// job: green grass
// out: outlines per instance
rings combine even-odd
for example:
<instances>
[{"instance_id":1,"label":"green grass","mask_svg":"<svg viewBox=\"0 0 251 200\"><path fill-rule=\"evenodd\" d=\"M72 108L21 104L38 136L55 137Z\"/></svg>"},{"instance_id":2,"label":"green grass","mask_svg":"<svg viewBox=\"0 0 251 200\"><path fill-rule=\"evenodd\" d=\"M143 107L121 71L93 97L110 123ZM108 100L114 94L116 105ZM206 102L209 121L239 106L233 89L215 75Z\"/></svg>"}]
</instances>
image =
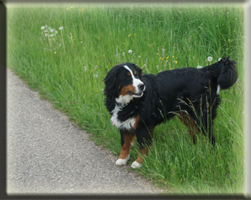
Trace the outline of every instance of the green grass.
<instances>
[{"instance_id":1,"label":"green grass","mask_svg":"<svg viewBox=\"0 0 251 200\"><path fill-rule=\"evenodd\" d=\"M239 80L233 88L221 92L222 101L214 124L214 133L216 137L216 145L214 149L205 141L204 136L199 136L197 145L193 145L186 128L175 118L165 124L162 124L155 129L153 147L142 168L136 171L161 186L165 186L168 193L199 193L203 194L236 193L243 193L244 175L243 165L244 161L243 106L244 102L243 93L244 74L243 59L244 12L242 5L177 5L173 4L139 5L89 5L72 3L53 5L16 5L8 4L7 57L8 66L25 81L33 89L38 90L42 97L50 100L56 108L64 112L80 127L89 132L91 137L95 140L97 145L102 145L118 156L120 152L120 136L118 130L110 124L110 117L104 105L103 80L107 72L116 64L124 62L134 62L143 69L144 73L157 73L161 71L175 68L204 66L211 63L206 61L208 55L213 57L212 63L225 56L229 56L238 62ZM46 25L59 32L52 37L46 36L41 27ZM137 158L137 149L134 145L129 163ZM129 55L128 51L132 49L133 53ZM63 25L63 31L58 30Z\"/></svg>"}]
</instances>

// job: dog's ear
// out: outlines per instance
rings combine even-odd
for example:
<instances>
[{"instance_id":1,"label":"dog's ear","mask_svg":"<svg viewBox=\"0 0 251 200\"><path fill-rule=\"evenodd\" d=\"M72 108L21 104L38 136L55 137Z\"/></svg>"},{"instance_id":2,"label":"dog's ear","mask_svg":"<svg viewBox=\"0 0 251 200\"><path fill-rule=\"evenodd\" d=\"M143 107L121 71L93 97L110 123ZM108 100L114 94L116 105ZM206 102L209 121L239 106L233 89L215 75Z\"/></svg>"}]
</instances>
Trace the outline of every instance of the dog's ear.
<instances>
[{"instance_id":1,"label":"dog's ear","mask_svg":"<svg viewBox=\"0 0 251 200\"><path fill-rule=\"evenodd\" d=\"M119 69L119 66L116 66L114 67L108 72L106 77L105 77L103 81L104 81L105 85L105 91L112 90L115 84L115 83Z\"/></svg>"}]
</instances>

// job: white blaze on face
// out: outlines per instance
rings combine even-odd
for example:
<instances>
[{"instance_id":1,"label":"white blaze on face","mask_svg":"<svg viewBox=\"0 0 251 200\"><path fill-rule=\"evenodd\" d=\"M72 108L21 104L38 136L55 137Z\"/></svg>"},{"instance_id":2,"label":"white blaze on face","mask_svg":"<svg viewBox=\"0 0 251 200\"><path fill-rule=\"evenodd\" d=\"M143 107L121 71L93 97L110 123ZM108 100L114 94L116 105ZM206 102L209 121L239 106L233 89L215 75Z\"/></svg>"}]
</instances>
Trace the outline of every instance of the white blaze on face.
<instances>
[{"instance_id":1,"label":"white blaze on face","mask_svg":"<svg viewBox=\"0 0 251 200\"><path fill-rule=\"evenodd\" d=\"M143 94L143 93L144 92L140 91L138 86L143 84L143 82L139 79L135 77L131 69L126 65L124 65L124 68L128 70L130 73L132 77L133 83L134 88L135 86L136 92L137 93L138 93L142 92L142 94L140 96L136 95L133 95L133 96L138 98L142 96Z\"/></svg>"}]
</instances>

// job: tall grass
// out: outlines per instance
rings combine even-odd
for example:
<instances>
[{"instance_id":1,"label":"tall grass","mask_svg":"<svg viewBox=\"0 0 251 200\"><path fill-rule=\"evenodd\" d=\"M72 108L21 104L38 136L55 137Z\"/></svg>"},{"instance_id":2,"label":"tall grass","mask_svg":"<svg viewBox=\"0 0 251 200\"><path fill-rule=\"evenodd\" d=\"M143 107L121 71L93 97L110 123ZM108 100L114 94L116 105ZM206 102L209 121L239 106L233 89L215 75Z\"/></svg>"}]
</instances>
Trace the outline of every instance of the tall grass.
<instances>
[{"instance_id":1,"label":"tall grass","mask_svg":"<svg viewBox=\"0 0 251 200\"><path fill-rule=\"evenodd\" d=\"M230 6L222 5L145 5L125 5L121 6L109 5L89 5L72 3L60 5L18 5L8 4L8 41L8 66L34 89L38 90L42 97L51 100L55 107L66 113L72 121L89 132L98 145L106 147L116 155L120 153L120 137L117 129L111 125L104 103L103 91L104 87L103 79L108 71L116 64L129 61L135 63L143 69L144 73L154 73L175 68L204 66L216 62L220 57L229 56L238 62L239 79L235 86L229 90L221 92L222 101L214 126L214 133L216 137L216 145L213 150L201 135L196 145L192 145L187 129L175 118L167 123L158 126L155 130L152 150L138 173L167 188L167 192L180 193L243 193L243 164L244 160L243 143L243 38L244 31L243 7L239 5ZM136 159L138 149L134 146L129 163ZM212 62L207 61L208 56L214 57ZM132 49L132 53L127 52Z\"/></svg>"}]
</instances>

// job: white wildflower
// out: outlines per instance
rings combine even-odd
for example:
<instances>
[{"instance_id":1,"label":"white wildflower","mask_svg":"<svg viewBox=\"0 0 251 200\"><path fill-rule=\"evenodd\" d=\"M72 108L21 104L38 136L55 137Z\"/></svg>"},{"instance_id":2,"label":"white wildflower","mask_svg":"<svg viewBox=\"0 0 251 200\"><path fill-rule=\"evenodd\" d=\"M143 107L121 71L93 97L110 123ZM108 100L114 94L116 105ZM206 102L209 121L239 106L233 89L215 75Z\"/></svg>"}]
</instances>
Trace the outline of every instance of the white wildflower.
<instances>
[{"instance_id":1,"label":"white wildflower","mask_svg":"<svg viewBox=\"0 0 251 200\"><path fill-rule=\"evenodd\" d=\"M142 57L140 56L139 54L138 58Z\"/></svg>"},{"instance_id":2,"label":"white wildflower","mask_svg":"<svg viewBox=\"0 0 251 200\"><path fill-rule=\"evenodd\" d=\"M51 27L48 27L49 30L51 30Z\"/></svg>"},{"instance_id":3,"label":"white wildflower","mask_svg":"<svg viewBox=\"0 0 251 200\"><path fill-rule=\"evenodd\" d=\"M229 12L226 13L229 14Z\"/></svg>"},{"instance_id":4,"label":"white wildflower","mask_svg":"<svg viewBox=\"0 0 251 200\"><path fill-rule=\"evenodd\" d=\"M44 26L47 27L47 25Z\"/></svg>"},{"instance_id":5,"label":"white wildflower","mask_svg":"<svg viewBox=\"0 0 251 200\"><path fill-rule=\"evenodd\" d=\"M99 76L96 74L94 74L94 77L97 78Z\"/></svg>"},{"instance_id":6,"label":"white wildflower","mask_svg":"<svg viewBox=\"0 0 251 200\"><path fill-rule=\"evenodd\" d=\"M57 34L59 32L55 30L55 34Z\"/></svg>"},{"instance_id":7,"label":"white wildflower","mask_svg":"<svg viewBox=\"0 0 251 200\"><path fill-rule=\"evenodd\" d=\"M51 29L50 32L54 32L54 29Z\"/></svg>"},{"instance_id":8,"label":"white wildflower","mask_svg":"<svg viewBox=\"0 0 251 200\"><path fill-rule=\"evenodd\" d=\"M130 50L127 52L131 54L132 52L132 50Z\"/></svg>"},{"instance_id":9,"label":"white wildflower","mask_svg":"<svg viewBox=\"0 0 251 200\"><path fill-rule=\"evenodd\" d=\"M50 37L53 37L54 35L55 34L51 34Z\"/></svg>"},{"instance_id":10,"label":"white wildflower","mask_svg":"<svg viewBox=\"0 0 251 200\"><path fill-rule=\"evenodd\" d=\"M84 68L85 72L87 69L87 67L85 65Z\"/></svg>"},{"instance_id":11,"label":"white wildflower","mask_svg":"<svg viewBox=\"0 0 251 200\"><path fill-rule=\"evenodd\" d=\"M44 30L45 28L45 26L43 26L42 25L41 30Z\"/></svg>"},{"instance_id":12,"label":"white wildflower","mask_svg":"<svg viewBox=\"0 0 251 200\"><path fill-rule=\"evenodd\" d=\"M63 26L59 27L59 30L62 30L63 28Z\"/></svg>"},{"instance_id":13,"label":"white wildflower","mask_svg":"<svg viewBox=\"0 0 251 200\"><path fill-rule=\"evenodd\" d=\"M43 31L46 33L48 33L48 31L46 30Z\"/></svg>"},{"instance_id":14,"label":"white wildflower","mask_svg":"<svg viewBox=\"0 0 251 200\"><path fill-rule=\"evenodd\" d=\"M197 69L201 69L203 67L199 65L198 64Z\"/></svg>"},{"instance_id":15,"label":"white wildflower","mask_svg":"<svg viewBox=\"0 0 251 200\"><path fill-rule=\"evenodd\" d=\"M222 59L220 58L217 60L220 61Z\"/></svg>"},{"instance_id":16,"label":"white wildflower","mask_svg":"<svg viewBox=\"0 0 251 200\"><path fill-rule=\"evenodd\" d=\"M48 34L46 32L45 37L48 37Z\"/></svg>"},{"instance_id":17,"label":"white wildflower","mask_svg":"<svg viewBox=\"0 0 251 200\"><path fill-rule=\"evenodd\" d=\"M210 63L213 59L210 55L207 59Z\"/></svg>"},{"instance_id":18,"label":"white wildflower","mask_svg":"<svg viewBox=\"0 0 251 200\"><path fill-rule=\"evenodd\" d=\"M125 56L125 52L123 52L122 55Z\"/></svg>"}]
</instances>

